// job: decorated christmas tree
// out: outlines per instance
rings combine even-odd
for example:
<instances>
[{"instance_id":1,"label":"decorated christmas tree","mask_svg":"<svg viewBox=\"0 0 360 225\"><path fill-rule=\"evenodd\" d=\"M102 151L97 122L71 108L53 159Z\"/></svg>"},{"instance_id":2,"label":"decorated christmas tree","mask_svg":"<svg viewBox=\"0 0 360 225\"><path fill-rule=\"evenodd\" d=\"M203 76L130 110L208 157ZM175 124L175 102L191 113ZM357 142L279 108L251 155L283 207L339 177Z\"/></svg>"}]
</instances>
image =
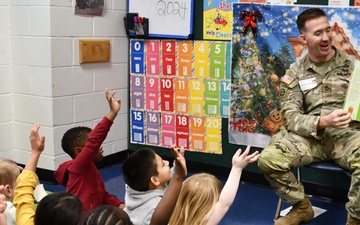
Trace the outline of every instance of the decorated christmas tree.
<instances>
[{"instance_id":1,"label":"decorated christmas tree","mask_svg":"<svg viewBox=\"0 0 360 225\"><path fill-rule=\"evenodd\" d=\"M278 92L280 85L280 77L276 71L284 73L282 69L285 65L279 66L277 58L282 56L271 55L268 50L268 46L264 45L260 51L256 43L256 37L253 32L244 32L240 38L233 38L232 78L231 103L231 118L239 118L237 127L240 132L260 133L273 135L280 127L282 118L281 118L279 97ZM282 50L285 51L286 47Z\"/></svg>"}]
</instances>

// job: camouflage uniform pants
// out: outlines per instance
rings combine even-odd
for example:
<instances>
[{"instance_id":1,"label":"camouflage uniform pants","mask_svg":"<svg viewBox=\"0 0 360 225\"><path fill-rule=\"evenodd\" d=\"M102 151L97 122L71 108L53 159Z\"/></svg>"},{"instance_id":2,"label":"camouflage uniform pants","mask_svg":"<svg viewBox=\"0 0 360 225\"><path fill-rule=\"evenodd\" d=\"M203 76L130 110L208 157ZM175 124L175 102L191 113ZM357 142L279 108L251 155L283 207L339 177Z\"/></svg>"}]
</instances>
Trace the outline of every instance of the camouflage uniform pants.
<instances>
[{"instance_id":1,"label":"camouflage uniform pants","mask_svg":"<svg viewBox=\"0 0 360 225\"><path fill-rule=\"evenodd\" d=\"M307 165L313 162L332 160L341 167L351 172L352 175L351 184L348 194L349 201L346 204L346 208L350 215L360 220L360 130L351 128L340 129L326 128L323 138L317 139L310 137L303 137L291 132L282 131L274 136L269 146L262 151L257 164L274 190L284 201L292 205L295 204L304 198L304 186L299 182L291 171L296 168Z\"/></svg>"}]
</instances>

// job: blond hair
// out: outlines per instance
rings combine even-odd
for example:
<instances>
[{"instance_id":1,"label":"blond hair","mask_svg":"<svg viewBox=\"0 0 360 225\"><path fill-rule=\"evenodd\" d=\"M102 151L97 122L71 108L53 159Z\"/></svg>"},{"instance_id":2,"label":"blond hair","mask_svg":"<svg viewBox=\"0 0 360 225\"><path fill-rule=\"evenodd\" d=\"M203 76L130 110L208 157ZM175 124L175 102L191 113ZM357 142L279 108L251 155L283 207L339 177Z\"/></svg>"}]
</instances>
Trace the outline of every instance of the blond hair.
<instances>
[{"instance_id":1,"label":"blond hair","mask_svg":"<svg viewBox=\"0 0 360 225\"><path fill-rule=\"evenodd\" d=\"M221 182L214 176L210 174L206 173L199 173L189 177L189 178L184 181L181 191L174 210L169 222L169 225L188 225L192 224L201 225L205 225L208 221L211 214L215 206L218 201L222 186Z\"/></svg>"},{"instance_id":2,"label":"blond hair","mask_svg":"<svg viewBox=\"0 0 360 225\"><path fill-rule=\"evenodd\" d=\"M18 166L13 160L0 158L0 185L10 185L10 187L17 178L14 172L18 167ZM16 187L12 187L10 188L14 188Z\"/></svg>"}]
</instances>

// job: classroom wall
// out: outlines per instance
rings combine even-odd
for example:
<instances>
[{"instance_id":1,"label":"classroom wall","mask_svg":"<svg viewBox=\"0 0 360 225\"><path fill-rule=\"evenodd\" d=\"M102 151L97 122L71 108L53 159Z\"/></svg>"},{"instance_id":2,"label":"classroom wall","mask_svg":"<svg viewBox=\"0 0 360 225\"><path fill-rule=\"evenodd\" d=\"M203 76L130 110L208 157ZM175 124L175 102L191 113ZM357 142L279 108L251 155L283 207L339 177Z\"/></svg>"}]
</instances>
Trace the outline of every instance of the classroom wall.
<instances>
[{"instance_id":1,"label":"classroom wall","mask_svg":"<svg viewBox=\"0 0 360 225\"><path fill-rule=\"evenodd\" d=\"M38 121L41 125L40 134L46 136L46 146L38 165L41 169L54 170L65 160L71 159L61 150L61 139L64 132L74 126L88 126L93 128L96 124L109 110L104 91L106 87L117 92L116 96L122 100L122 108L104 144L105 156L120 152L128 149L128 40L126 36L122 19L126 13L127 1L105 0L105 8L102 16L91 16L75 15L75 0L34 0L30 1L14 0L0 0L0 41L0 103L1 107L0 118L0 157L10 158L21 164L25 164L30 152L30 146L28 138L32 124ZM111 59L109 63L99 63L79 64L79 39L109 39L111 44Z\"/></svg>"},{"instance_id":2,"label":"classroom wall","mask_svg":"<svg viewBox=\"0 0 360 225\"><path fill-rule=\"evenodd\" d=\"M12 108L11 87L11 81L10 52L10 25L9 20L3 18L9 18L9 7L8 5L9 1L0 1L0 14L2 19L0 21L0 85L0 103L1 107L0 114L0 136L1 150L8 155L13 146L12 123L12 110L4 110Z\"/></svg>"}]
</instances>

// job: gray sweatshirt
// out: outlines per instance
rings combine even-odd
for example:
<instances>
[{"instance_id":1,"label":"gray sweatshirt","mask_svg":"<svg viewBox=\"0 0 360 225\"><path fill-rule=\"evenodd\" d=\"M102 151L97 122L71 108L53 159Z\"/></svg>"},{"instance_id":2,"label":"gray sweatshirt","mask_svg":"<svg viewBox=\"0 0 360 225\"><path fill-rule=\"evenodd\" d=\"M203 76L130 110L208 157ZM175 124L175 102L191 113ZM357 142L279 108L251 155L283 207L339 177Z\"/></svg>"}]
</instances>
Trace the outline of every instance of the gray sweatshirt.
<instances>
[{"instance_id":1,"label":"gray sweatshirt","mask_svg":"<svg viewBox=\"0 0 360 225\"><path fill-rule=\"evenodd\" d=\"M129 216L131 221L132 221L133 225L149 225L151 220L152 215L155 209L165 193L166 189L162 190L157 189L145 191L137 191L133 189L127 185L125 185L125 201L126 205L125 209L124 209Z\"/></svg>"}]
</instances>

